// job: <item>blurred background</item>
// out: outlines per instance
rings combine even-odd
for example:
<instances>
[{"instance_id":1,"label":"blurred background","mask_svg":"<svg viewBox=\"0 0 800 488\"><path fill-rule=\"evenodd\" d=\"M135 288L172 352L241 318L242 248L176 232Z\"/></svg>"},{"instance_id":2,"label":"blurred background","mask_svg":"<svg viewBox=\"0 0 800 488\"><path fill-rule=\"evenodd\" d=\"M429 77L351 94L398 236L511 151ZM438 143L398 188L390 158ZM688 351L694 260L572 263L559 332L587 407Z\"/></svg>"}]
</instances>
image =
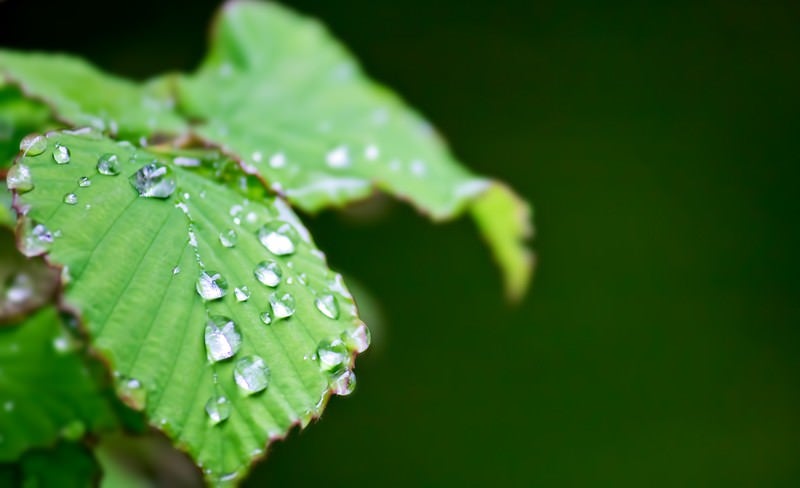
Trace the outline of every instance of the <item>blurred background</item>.
<instances>
[{"instance_id":1,"label":"blurred background","mask_svg":"<svg viewBox=\"0 0 800 488\"><path fill-rule=\"evenodd\" d=\"M333 399L321 421L279 443L251 475L249 486L800 486L800 192L800 3L729 0L676 2L510 1L477 2L405 0L401 2L288 0L283 3L323 20L355 53L372 76L394 88L438 125L459 157L472 169L507 181L534 204L539 265L531 292L518 307L505 304L497 271L468 219L435 227L406 206L390 203L378 220L325 213L305 219L334 266L358 280L378 302L374 345L358 362L359 387L351 397ZM137 1L128 3L9 0L0 3L0 46L80 53L110 72L141 79L170 69L193 70L205 50L207 27L218 2Z\"/></svg>"}]
</instances>

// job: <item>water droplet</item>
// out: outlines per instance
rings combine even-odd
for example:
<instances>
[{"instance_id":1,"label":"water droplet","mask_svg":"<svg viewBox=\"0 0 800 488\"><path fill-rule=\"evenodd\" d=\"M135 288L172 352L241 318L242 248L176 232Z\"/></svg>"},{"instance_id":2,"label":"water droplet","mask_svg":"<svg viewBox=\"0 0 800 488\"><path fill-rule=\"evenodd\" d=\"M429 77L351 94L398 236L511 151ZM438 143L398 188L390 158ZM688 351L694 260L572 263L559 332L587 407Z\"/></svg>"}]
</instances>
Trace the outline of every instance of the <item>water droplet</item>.
<instances>
[{"instance_id":1,"label":"water droplet","mask_svg":"<svg viewBox=\"0 0 800 488\"><path fill-rule=\"evenodd\" d=\"M350 158L349 149L345 146L338 146L327 153L326 157L326 161L329 167L336 169L344 168L350 165Z\"/></svg>"},{"instance_id":2,"label":"water droplet","mask_svg":"<svg viewBox=\"0 0 800 488\"><path fill-rule=\"evenodd\" d=\"M69 352L73 347L72 341L66 335L62 335L53 339L53 343L52 344L55 351L62 354Z\"/></svg>"},{"instance_id":3,"label":"water droplet","mask_svg":"<svg viewBox=\"0 0 800 488\"><path fill-rule=\"evenodd\" d=\"M196 283L196 289L198 293L204 300L209 301L221 298L227 294L228 286L227 282L219 273L211 271L202 271Z\"/></svg>"},{"instance_id":4,"label":"water droplet","mask_svg":"<svg viewBox=\"0 0 800 488\"><path fill-rule=\"evenodd\" d=\"M65 195L63 199L64 203L71 205L74 205L78 203L78 198L76 194L74 193L69 193Z\"/></svg>"},{"instance_id":5,"label":"water droplet","mask_svg":"<svg viewBox=\"0 0 800 488\"><path fill-rule=\"evenodd\" d=\"M57 142L54 146L53 154L52 154L54 161L58 164L66 164L70 162L71 155L68 147Z\"/></svg>"},{"instance_id":6,"label":"water droplet","mask_svg":"<svg viewBox=\"0 0 800 488\"><path fill-rule=\"evenodd\" d=\"M199 159L190 157L178 156L173 159L173 161L177 166L188 167L198 167L201 165L201 161Z\"/></svg>"},{"instance_id":7,"label":"water droplet","mask_svg":"<svg viewBox=\"0 0 800 488\"><path fill-rule=\"evenodd\" d=\"M295 244L297 240L297 231L288 223L280 221L274 221L266 224L258 230L258 238L264 247L272 253L279 256L293 254L295 251Z\"/></svg>"},{"instance_id":8,"label":"water droplet","mask_svg":"<svg viewBox=\"0 0 800 488\"><path fill-rule=\"evenodd\" d=\"M329 385L333 394L341 396L345 396L351 394L354 390L356 386L356 378L355 373L351 370L346 370L331 379Z\"/></svg>"},{"instance_id":9,"label":"water droplet","mask_svg":"<svg viewBox=\"0 0 800 488\"><path fill-rule=\"evenodd\" d=\"M79 178L78 183L79 187L87 187L91 186L91 180L87 177L84 176Z\"/></svg>"},{"instance_id":10,"label":"water droplet","mask_svg":"<svg viewBox=\"0 0 800 488\"><path fill-rule=\"evenodd\" d=\"M229 358L237 353L241 345L241 337L233 320L228 317L219 315L209 317L205 330L205 343L207 352L207 356L210 361L215 362Z\"/></svg>"},{"instance_id":11,"label":"water droplet","mask_svg":"<svg viewBox=\"0 0 800 488\"><path fill-rule=\"evenodd\" d=\"M231 248L235 246L237 241L237 234L233 229L229 229L219 234L219 239L222 245L227 248Z\"/></svg>"},{"instance_id":12,"label":"water droplet","mask_svg":"<svg viewBox=\"0 0 800 488\"><path fill-rule=\"evenodd\" d=\"M97 162L96 169L100 174L108 176L115 176L119 174L121 170L118 155L111 153L107 153L100 156Z\"/></svg>"},{"instance_id":13,"label":"water droplet","mask_svg":"<svg viewBox=\"0 0 800 488\"><path fill-rule=\"evenodd\" d=\"M205 406L205 410L209 417L212 424L216 425L228 419L231 412L231 408L230 401L224 396L214 396L209 399Z\"/></svg>"},{"instance_id":14,"label":"water droplet","mask_svg":"<svg viewBox=\"0 0 800 488\"><path fill-rule=\"evenodd\" d=\"M234 378L237 385L247 394L253 394L264 390L268 387L270 378L270 370L262 358L256 355L252 355L244 357L237 362L234 371Z\"/></svg>"},{"instance_id":15,"label":"water droplet","mask_svg":"<svg viewBox=\"0 0 800 488\"><path fill-rule=\"evenodd\" d=\"M323 340L319 344L316 353L317 360L319 361L320 369L322 371L335 373L345 369L350 359L350 352L345 344L339 338L332 341Z\"/></svg>"},{"instance_id":16,"label":"water droplet","mask_svg":"<svg viewBox=\"0 0 800 488\"><path fill-rule=\"evenodd\" d=\"M269 163L272 168L281 168L285 166L287 162L287 159L284 153L279 152L270 157Z\"/></svg>"},{"instance_id":17,"label":"water droplet","mask_svg":"<svg viewBox=\"0 0 800 488\"><path fill-rule=\"evenodd\" d=\"M317 310L327 317L336 320L339 316L339 308L335 296L329 293L318 296L315 300L314 303Z\"/></svg>"},{"instance_id":18,"label":"water droplet","mask_svg":"<svg viewBox=\"0 0 800 488\"><path fill-rule=\"evenodd\" d=\"M181 269L179 266L175 266L172 270L172 274L174 275L178 275L176 274L180 273Z\"/></svg>"},{"instance_id":19,"label":"water droplet","mask_svg":"<svg viewBox=\"0 0 800 488\"><path fill-rule=\"evenodd\" d=\"M364 154L367 160L372 161L376 160L380 154L379 148L376 145L372 144L365 148Z\"/></svg>"},{"instance_id":20,"label":"water droplet","mask_svg":"<svg viewBox=\"0 0 800 488\"><path fill-rule=\"evenodd\" d=\"M23 229L22 248L22 252L28 257L36 256L44 253L49 250L50 246L53 242L53 234L42 224L34 224L27 219Z\"/></svg>"},{"instance_id":21,"label":"water droplet","mask_svg":"<svg viewBox=\"0 0 800 488\"><path fill-rule=\"evenodd\" d=\"M281 280L282 275L282 271L278 263L273 260L259 262L254 270L254 274L258 281L265 285L273 288L278 286Z\"/></svg>"},{"instance_id":22,"label":"water droplet","mask_svg":"<svg viewBox=\"0 0 800 488\"><path fill-rule=\"evenodd\" d=\"M410 170L412 174L416 176L421 177L425 175L427 171L427 166L423 161L419 160L413 160L410 165Z\"/></svg>"},{"instance_id":23,"label":"water droplet","mask_svg":"<svg viewBox=\"0 0 800 488\"><path fill-rule=\"evenodd\" d=\"M21 303L30 299L34 293L34 284L30 276L24 273L19 273L14 275L6 290L6 300L12 303Z\"/></svg>"},{"instance_id":24,"label":"water droplet","mask_svg":"<svg viewBox=\"0 0 800 488\"><path fill-rule=\"evenodd\" d=\"M34 188L31 173L29 167L23 164L16 164L10 168L7 174L6 179L7 187L12 190L16 190L20 193L28 192Z\"/></svg>"},{"instance_id":25,"label":"water droplet","mask_svg":"<svg viewBox=\"0 0 800 488\"><path fill-rule=\"evenodd\" d=\"M117 394L124 403L133 409L139 411L143 410L146 404L147 392L139 380L120 375L117 379Z\"/></svg>"},{"instance_id":26,"label":"water droplet","mask_svg":"<svg viewBox=\"0 0 800 488\"><path fill-rule=\"evenodd\" d=\"M271 293L269 300L271 308L276 319L282 319L287 318L293 315L295 311L295 299L289 292L279 296L277 293Z\"/></svg>"},{"instance_id":27,"label":"water droplet","mask_svg":"<svg viewBox=\"0 0 800 488\"><path fill-rule=\"evenodd\" d=\"M171 175L171 170L166 166L157 162L153 162L144 166L128 179L142 197L155 198L168 198L175 190L177 185L176 181Z\"/></svg>"},{"instance_id":28,"label":"water droplet","mask_svg":"<svg viewBox=\"0 0 800 488\"><path fill-rule=\"evenodd\" d=\"M250 290L247 286L243 286L235 288L234 293L235 297L238 302L245 302L250 298L251 294Z\"/></svg>"},{"instance_id":29,"label":"water droplet","mask_svg":"<svg viewBox=\"0 0 800 488\"><path fill-rule=\"evenodd\" d=\"M265 325L270 325L272 322L272 317L268 311L266 311L262 313L259 316L261 320Z\"/></svg>"},{"instance_id":30,"label":"water droplet","mask_svg":"<svg viewBox=\"0 0 800 488\"><path fill-rule=\"evenodd\" d=\"M348 347L358 353L361 353L367 350L371 342L371 335L367 326L362 322L354 329L347 331L342 334L342 339Z\"/></svg>"},{"instance_id":31,"label":"water droplet","mask_svg":"<svg viewBox=\"0 0 800 488\"><path fill-rule=\"evenodd\" d=\"M24 137L21 141L19 147L23 154L23 156L36 156L43 153L47 147L47 141L42 135L36 134L31 134Z\"/></svg>"}]
</instances>

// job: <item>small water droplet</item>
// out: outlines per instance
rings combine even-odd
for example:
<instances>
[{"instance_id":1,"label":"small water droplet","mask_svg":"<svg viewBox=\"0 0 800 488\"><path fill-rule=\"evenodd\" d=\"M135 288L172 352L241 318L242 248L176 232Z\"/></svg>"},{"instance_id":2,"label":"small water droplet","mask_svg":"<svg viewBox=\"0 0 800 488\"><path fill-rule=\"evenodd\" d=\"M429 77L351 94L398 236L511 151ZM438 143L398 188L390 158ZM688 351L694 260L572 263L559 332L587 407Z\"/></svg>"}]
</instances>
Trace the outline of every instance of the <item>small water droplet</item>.
<instances>
[{"instance_id":1,"label":"small water droplet","mask_svg":"<svg viewBox=\"0 0 800 488\"><path fill-rule=\"evenodd\" d=\"M345 369L350 359L350 352L345 344L339 338L332 341L324 340L319 343L316 353L316 357L319 362L321 371L330 372L338 372Z\"/></svg>"},{"instance_id":2,"label":"small water droplet","mask_svg":"<svg viewBox=\"0 0 800 488\"><path fill-rule=\"evenodd\" d=\"M234 378L237 385L247 394L253 394L264 390L268 387L270 378L270 370L262 358L256 355L252 355L244 357L237 362L234 369Z\"/></svg>"},{"instance_id":3,"label":"small water droplet","mask_svg":"<svg viewBox=\"0 0 800 488\"><path fill-rule=\"evenodd\" d=\"M269 163L272 168L281 168L285 166L287 161L285 154L279 152L270 157Z\"/></svg>"},{"instance_id":4,"label":"small water droplet","mask_svg":"<svg viewBox=\"0 0 800 488\"><path fill-rule=\"evenodd\" d=\"M12 277L6 291L6 300L12 303L22 303L30 299L34 293L34 285L33 281L29 275L24 273L18 273Z\"/></svg>"},{"instance_id":5,"label":"small water droplet","mask_svg":"<svg viewBox=\"0 0 800 488\"><path fill-rule=\"evenodd\" d=\"M122 375L117 378L117 386L116 386L118 395L124 403L133 409L139 411L143 410L146 404L147 394L146 390L139 380Z\"/></svg>"},{"instance_id":6,"label":"small water droplet","mask_svg":"<svg viewBox=\"0 0 800 488\"><path fill-rule=\"evenodd\" d=\"M410 170L412 174L416 176L421 177L425 175L427 171L427 165L423 161L419 160L413 160L410 165Z\"/></svg>"},{"instance_id":7,"label":"small water droplet","mask_svg":"<svg viewBox=\"0 0 800 488\"><path fill-rule=\"evenodd\" d=\"M72 341L66 336L62 335L53 339L53 347L56 352L63 354L69 352L72 348Z\"/></svg>"},{"instance_id":8,"label":"small water droplet","mask_svg":"<svg viewBox=\"0 0 800 488\"><path fill-rule=\"evenodd\" d=\"M213 362L217 362L231 357L237 353L241 345L241 337L233 320L228 317L219 315L209 317L206 326L204 336L208 359Z\"/></svg>"},{"instance_id":9,"label":"small water droplet","mask_svg":"<svg viewBox=\"0 0 800 488\"><path fill-rule=\"evenodd\" d=\"M369 144L365 149L364 154L366 159L370 161L374 161L379 157L380 153L379 148L373 144Z\"/></svg>"},{"instance_id":10,"label":"small water droplet","mask_svg":"<svg viewBox=\"0 0 800 488\"><path fill-rule=\"evenodd\" d=\"M258 263L254 271L254 274L258 281L265 285L273 288L278 286L281 280L282 275L282 271L278 263L272 259Z\"/></svg>"},{"instance_id":11,"label":"small water droplet","mask_svg":"<svg viewBox=\"0 0 800 488\"><path fill-rule=\"evenodd\" d=\"M36 134L31 134L24 137L21 141L19 147L23 154L23 156L36 156L41 154L47 149L47 141L42 135Z\"/></svg>"},{"instance_id":12,"label":"small water droplet","mask_svg":"<svg viewBox=\"0 0 800 488\"><path fill-rule=\"evenodd\" d=\"M348 347L358 353L361 353L365 351L369 348L371 341L371 335L367 326L362 321L356 328L345 332L342 334L342 338Z\"/></svg>"},{"instance_id":13,"label":"small water droplet","mask_svg":"<svg viewBox=\"0 0 800 488\"><path fill-rule=\"evenodd\" d=\"M336 320L339 316L339 308L335 296L329 293L318 296L315 300L314 303L318 311L327 317Z\"/></svg>"},{"instance_id":14,"label":"small water droplet","mask_svg":"<svg viewBox=\"0 0 800 488\"><path fill-rule=\"evenodd\" d=\"M183 156L178 156L173 159L173 161L177 166L188 167L198 167L201 165L201 161L196 158L187 157Z\"/></svg>"},{"instance_id":15,"label":"small water droplet","mask_svg":"<svg viewBox=\"0 0 800 488\"><path fill-rule=\"evenodd\" d=\"M227 294L228 286L227 282L219 273L212 271L202 271L196 283L196 289L198 293L204 300L209 301L221 298Z\"/></svg>"},{"instance_id":16,"label":"small water droplet","mask_svg":"<svg viewBox=\"0 0 800 488\"><path fill-rule=\"evenodd\" d=\"M30 220L26 220L23 229L22 248L22 252L28 257L36 256L48 251L54 239L53 234L42 224L33 224Z\"/></svg>"},{"instance_id":17,"label":"small water droplet","mask_svg":"<svg viewBox=\"0 0 800 488\"><path fill-rule=\"evenodd\" d=\"M356 386L356 378L355 373L351 370L346 370L331 379L329 385L333 394L341 396L346 396L351 394L354 390Z\"/></svg>"},{"instance_id":18,"label":"small water droplet","mask_svg":"<svg viewBox=\"0 0 800 488\"><path fill-rule=\"evenodd\" d=\"M84 176L79 178L78 183L79 187L87 187L91 186L92 182L89 178Z\"/></svg>"},{"instance_id":19,"label":"small water droplet","mask_svg":"<svg viewBox=\"0 0 800 488\"><path fill-rule=\"evenodd\" d=\"M238 302L245 302L250 298L251 294L250 290L247 286L243 286L235 288L234 293L235 297Z\"/></svg>"},{"instance_id":20,"label":"small water droplet","mask_svg":"<svg viewBox=\"0 0 800 488\"><path fill-rule=\"evenodd\" d=\"M224 396L212 396L205 405L206 412L212 424L215 425L221 423L229 418L231 411L230 401Z\"/></svg>"},{"instance_id":21,"label":"small water droplet","mask_svg":"<svg viewBox=\"0 0 800 488\"><path fill-rule=\"evenodd\" d=\"M121 170L118 155L111 153L107 153L100 156L97 162L96 169L100 174L108 176L115 176L119 174Z\"/></svg>"},{"instance_id":22,"label":"small water droplet","mask_svg":"<svg viewBox=\"0 0 800 488\"><path fill-rule=\"evenodd\" d=\"M74 193L69 193L65 195L63 199L64 203L71 205L74 205L78 203L78 198L76 194Z\"/></svg>"},{"instance_id":23,"label":"small water droplet","mask_svg":"<svg viewBox=\"0 0 800 488\"><path fill-rule=\"evenodd\" d=\"M276 319L284 319L293 315L295 311L295 300L292 294L286 293L279 295L276 293L271 293L269 300L271 308Z\"/></svg>"},{"instance_id":24,"label":"small water droplet","mask_svg":"<svg viewBox=\"0 0 800 488\"><path fill-rule=\"evenodd\" d=\"M326 157L326 161L329 167L336 169L344 168L350 165L350 158L349 149L345 146L338 146L327 153Z\"/></svg>"},{"instance_id":25,"label":"small water droplet","mask_svg":"<svg viewBox=\"0 0 800 488\"><path fill-rule=\"evenodd\" d=\"M266 325L270 325L272 322L272 317L268 311L264 311L266 312L261 313L259 317L262 322Z\"/></svg>"},{"instance_id":26,"label":"small water droplet","mask_svg":"<svg viewBox=\"0 0 800 488\"><path fill-rule=\"evenodd\" d=\"M177 184L175 179L171 175L171 170L166 166L157 162L153 162L146 165L141 168L133 175L129 179L130 182L142 197L155 198L167 198L172 195L176 188Z\"/></svg>"},{"instance_id":27,"label":"small water droplet","mask_svg":"<svg viewBox=\"0 0 800 488\"><path fill-rule=\"evenodd\" d=\"M289 223L280 221L274 221L266 224L259 229L257 234L260 241L264 247L272 253L279 256L293 254L295 251L295 244L297 240L297 232Z\"/></svg>"},{"instance_id":28,"label":"small water droplet","mask_svg":"<svg viewBox=\"0 0 800 488\"><path fill-rule=\"evenodd\" d=\"M229 229L219 234L219 239L222 245L227 248L231 248L235 246L237 241L237 234L233 229Z\"/></svg>"},{"instance_id":29,"label":"small water droplet","mask_svg":"<svg viewBox=\"0 0 800 488\"><path fill-rule=\"evenodd\" d=\"M71 156L70 151L67 146L59 143L55 143L53 153L52 155L54 160L57 164L69 164Z\"/></svg>"},{"instance_id":30,"label":"small water droplet","mask_svg":"<svg viewBox=\"0 0 800 488\"><path fill-rule=\"evenodd\" d=\"M6 183L8 188L12 190L16 190L20 193L31 191L34 187L31 173L29 167L23 164L16 164L9 169L6 178Z\"/></svg>"},{"instance_id":31,"label":"small water droplet","mask_svg":"<svg viewBox=\"0 0 800 488\"><path fill-rule=\"evenodd\" d=\"M172 274L174 275L178 275L176 274L180 273L181 269L179 266L175 266L172 270Z\"/></svg>"}]
</instances>

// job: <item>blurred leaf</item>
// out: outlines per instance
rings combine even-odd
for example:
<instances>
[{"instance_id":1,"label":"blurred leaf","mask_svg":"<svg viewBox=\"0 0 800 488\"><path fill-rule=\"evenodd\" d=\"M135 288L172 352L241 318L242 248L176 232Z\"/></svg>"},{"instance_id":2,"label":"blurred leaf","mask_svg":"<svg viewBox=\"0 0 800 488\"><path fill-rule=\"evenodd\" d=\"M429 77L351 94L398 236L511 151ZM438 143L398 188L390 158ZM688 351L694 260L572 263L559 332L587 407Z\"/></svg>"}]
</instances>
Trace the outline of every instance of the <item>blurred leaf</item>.
<instances>
[{"instance_id":1,"label":"blurred leaf","mask_svg":"<svg viewBox=\"0 0 800 488\"><path fill-rule=\"evenodd\" d=\"M130 138L147 137L157 132L180 133L184 128L184 122L173 111L172 102L159 87L153 89L102 72L80 58L65 55L15 52L0 49L0 73L8 83L18 86L27 97L44 102L52 108L57 119L74 126L86 126Z\"/></svg>"},{"instance_id":2,"label":"blurred leaf","mask_svg":"<svg viewBox=\"0 0 800 488\"><path fill-rule=\"evenodd\" d=\"M73 443L59 443L55 448L43 450L36 450L25 454L22 459L20 468L23 488L47 488L51 487L68 488L83 488L95 485L100 476L100 471L98 463L90 450L85 446Z\"/></svg>"},{"instance_id":3,"label":"blurred leaf","mask_svg":"<svg viewBox=\"0 0 800 488\"><path fill-rule=\"evenodd\" d=\"M18 325L0 328L0 461L13 461L28 449L52 444L61 437L79 439L85 431L94 431L115 426L114 415L99 385L98 370L87 364L78 345L61 323L59 316L52 307L47 307L30 316Z\"/></svg>"},{"instance_id":4,"label":"blurred leaf","mask_svg":"<svg viewBox=\"0 0 800 488\"><path fill-rule=\"evenodd\" d=\"M346 394L355 343L352 336L365 331L341 277L328 270L324 257L314 246L305 228L284 202L266 197L251 202L233 189L205 175L203 168L189 169L165 158L150 170L167 172L148 181L158 186L131 183L158 156L96 136L49 133L45 152L20 160L30 169L35 189L20 195L21 204L28 206L29 229L35 230L21 238L28 255L49 250L49 260L68 267L70 280L65 291L65 302L81 312L95 348L105 356L118 380L118 393L129 405L145 411L152 425L162 430L202 466L209 481L220 482L240 477L253 459L262 455L268 441L285 436L292 425L305 425L320 413L332 389ZM352 349L339 345L328 360L341 359L330 374L313 358L321 341L337 341L344 336ZM204 346L204 334L211 319L222 325L232 320L242 343L237 353L234 333L215 333L216 347ZM268 389L258 392L263 370L256 367L235 382L235 369L241 370L253 356L261 357L271 371ZM273 259L281 270L280 283L273 283L268 273L259 281L254 274L258 263ZM216 395L228 400L216 409L230 411L230 417L214 425L205 405ZM120 163L120 175L97 174L98 159L105 154L114 154ZM249 298L240 301L234 288L247 286ZM54 155L62 160L66 149L71 156L67 164L55 164ZM92 186L80 187L76 182L88 174ZM148 188L166 198L142 197ZM272 317L269 326L260 317L267 311ZM169 183L172 178L178 185L173 195ZM59 238L48 230L61 230Z\"/></svg>"},{"instance_id":5,"label":"blurred leaf","mask_svg":"<svg viewBox=\"0 0 800 488\"><path fill-rule=\"evenodd\" d=\"M11 207L12 203L12 195L6 185L4 180L0 179L0 227L12 227L16 221L16 217Z\"/></svg>"},{"instance_id":6,"label":"blurred leaf","mask_svg":"<svg viewBox=\"0 0 800 488\"><path fill-rule=\"evenodd\" d=\"M195 132L239 158L293 203L310 212L330 206L340 206L369 196L374 186L411 203L436 220L458 216L492 186L490 181L470 174L453 157L431 126L390 91L372 82L363 73L352 56L315 21L300 16L276 4L241 1L227 3L215 25L210 53L196 74L179 80L179 102L182 111L203 122L195 127ZM482 203L476 213L481 219L480 226L503 268L509 294L519 296L526 287L532 260L522 258L527 252L521 239L518 207L526 205L505 186L501 196L508 204ZM497 203L501 194L495 185L487 198Z\"/></svg>"},{"instance_id":7,"label":"blurred leaf","mask_svg":"<svg viewBox=\"0 0 800 488\"><path fill-rule=\"evenodd\" d=\"M54 126L49 109L43 104L25 98L18 88L8 85L3 85L0 79L0 169L9 167L19 151L19 142L26 135L33 132L41 132Z\"/></svg>"},{"instance_id":8,"label":"blurred leaf","mask_svg":"<svg viewBox=\"0 0 800 488\"><path fill-rule=\"evenodd\" d=\"M50 267L41 259L27 259L16 250L15 236L11 230L0 227L0 325L20 320L28 313L39 308L53 299L58 285L58 271Z\"/></svg>"}]
</instances>

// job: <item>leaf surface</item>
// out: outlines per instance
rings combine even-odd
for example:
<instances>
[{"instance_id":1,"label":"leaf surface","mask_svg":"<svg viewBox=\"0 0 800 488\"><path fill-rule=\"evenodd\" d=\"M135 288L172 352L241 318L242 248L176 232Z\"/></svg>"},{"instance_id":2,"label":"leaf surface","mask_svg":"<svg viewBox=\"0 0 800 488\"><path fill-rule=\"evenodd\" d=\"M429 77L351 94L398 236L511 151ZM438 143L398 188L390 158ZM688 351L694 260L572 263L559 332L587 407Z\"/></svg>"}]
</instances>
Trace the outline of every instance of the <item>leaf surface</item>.
<instances>
[{"instance_id":1,"label":"leaf surface","mask_svg":"<svg viewBox=\"0 0 800 488\"><path fill-rule=\"evenodd\" d=\"M46 252L49 261L67 267L66 303L80 311L95 348L106 357L118 381L119 395L129 406L145 411L152 425L163 430L203 468L209 481L222 484L244 474L251 460L262 455L269 440L284 437L292 425L305 425L320 413L331 390L346 394L354 377L350 371L355 349L364 350L367 332L339 275L331 272L304 227L284 202L263 195L251 200L242 195L263 190L259 184L236 191L231 184L223 184L225 160L211 167L187 168L167 158L97 136L50 133L43 154L21 158L32 174L33 190L20 195L20 205L27 209L28 229L45 226L45 242L37 241L36 231L21 237L24 250ZM162 191L161 198L139 196L143 190L129 181L155 160L169 172L160 182L174 178L175 192ZM335 341L340 360L332 373L322 371L316 348L324 341ZM207 326L211 320L221 326L231 320L240 340L238 351L231 336L210 335L218 341L208 342ZM97 174L98 160L113 153L120 163L118 175ZM255 373L236 380L236 369L259 373L259 359L270 369L267 389L255 392L263 378ZM274 261L280 269L279 281L267 273L258 280L255 270L262 261ZM58 144L69 149L70 162L59 165L53 160ZM227 402L211 404L212 416L207 410L208 401L223 396ZM234 172L232 181L244 184L248 179ZM91 186L78 186L80 177L90 177ZM234 289L243 287L248 287L247 300ZM270 313L270 325L261 320L264 313ZM235 354L225 359L226 347ZM280 227L278 234L263 231Z\"/></svg>"}]
</instances>

